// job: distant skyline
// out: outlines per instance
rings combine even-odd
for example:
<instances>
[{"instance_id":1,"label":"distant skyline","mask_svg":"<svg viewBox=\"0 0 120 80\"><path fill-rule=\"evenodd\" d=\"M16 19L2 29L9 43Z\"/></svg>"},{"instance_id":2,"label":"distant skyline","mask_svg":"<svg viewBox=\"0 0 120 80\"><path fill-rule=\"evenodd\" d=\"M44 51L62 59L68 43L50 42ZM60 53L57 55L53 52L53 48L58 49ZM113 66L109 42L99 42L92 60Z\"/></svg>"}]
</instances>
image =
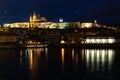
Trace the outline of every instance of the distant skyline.
<instances>
[{"instance_id":1,"label":"distant skyline","mask_svg":"<svg viewBox=\"0 0 120 80\"><path fill-rule=\"evenodd\" d=\"M42 16L44 16L49 20L53 21L57 21L58 18L62 18L66 21L94 21L95 19L99 22L97 23L114 24L119 24L120 26L120 1L118 0L1 0L0 3L0 23L10 22L21 21L28 21L29 19L30 14L33 14L34 11Z\"/></svg>"}]
</instances>

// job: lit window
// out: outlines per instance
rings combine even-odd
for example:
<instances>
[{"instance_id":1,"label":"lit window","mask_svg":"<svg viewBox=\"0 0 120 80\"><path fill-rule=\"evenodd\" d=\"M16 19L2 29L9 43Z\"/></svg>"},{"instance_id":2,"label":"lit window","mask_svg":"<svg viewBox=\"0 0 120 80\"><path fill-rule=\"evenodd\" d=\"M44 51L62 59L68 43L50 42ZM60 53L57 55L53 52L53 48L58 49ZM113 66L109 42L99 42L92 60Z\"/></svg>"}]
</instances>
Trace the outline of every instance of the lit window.
<instances>
[{"instance_id":1,"label":"lit window","mask_svg":"<svg viewBox=\"0 0 120 80\"><path fill-rule=\"evenodd\" d=\"M115 41L115 39L108 39L108 43L114 43Z\"/></svg>"}]
</instances>

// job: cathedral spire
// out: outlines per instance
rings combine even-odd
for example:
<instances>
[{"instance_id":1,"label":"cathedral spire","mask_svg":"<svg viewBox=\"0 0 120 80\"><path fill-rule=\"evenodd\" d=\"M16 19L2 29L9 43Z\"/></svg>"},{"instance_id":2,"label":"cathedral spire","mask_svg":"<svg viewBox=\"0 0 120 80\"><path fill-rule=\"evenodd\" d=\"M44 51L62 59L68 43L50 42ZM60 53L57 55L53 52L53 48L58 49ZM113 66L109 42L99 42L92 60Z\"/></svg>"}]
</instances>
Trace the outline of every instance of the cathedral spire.
<instances>
[{"instance_id":1,"label":"cathedral spire","mask_svg":"<svg viewBox=\"0 0 120 80\"><path fill-rule=\"evenodd\" d=\"M37 16L35 10L33 16L33 21L35 22L37 20Z\"/></svg>"},{"instance_id":2,"label":"cathedral spire","mask_svg":"<svg viewBox=\"0 0 120 80\"><path fill-rule=\"evenodd\" d=\"M45 17L40 17L40 15L38 14L36 14L35 10L32 16L31 14L29 20L31 22L43 22L47 21Z\"/></svg>"},{"instance_id":3,"label":"cathedral spire","mask_svg":"<svg viewBox=\"0 0 120 80\"><path fill-rule=\"evenodd\" d=\"M35 10L33 16L37 16Z\"/></svg>"}]
</instances>

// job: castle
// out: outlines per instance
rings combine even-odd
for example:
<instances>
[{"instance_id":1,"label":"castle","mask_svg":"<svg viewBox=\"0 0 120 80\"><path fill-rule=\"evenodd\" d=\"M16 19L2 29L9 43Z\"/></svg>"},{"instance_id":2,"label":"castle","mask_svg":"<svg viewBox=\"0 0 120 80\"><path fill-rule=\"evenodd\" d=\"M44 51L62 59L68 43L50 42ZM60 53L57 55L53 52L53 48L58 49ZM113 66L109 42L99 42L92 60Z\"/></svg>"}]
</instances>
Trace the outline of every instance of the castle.
<instances>
[{"instance_id":1,"label":"castle","mask_svg":"<svg viewBox=\"0 0 120 80\"><path fill-rule=\"evenodd\" d=\"M39 13L38 16L34 11L34 14L32 15L30 15L29 22L34 22L32 23L37 22L46 22L48 20L44 17L40 17Z\"/></svg>"},{"instance_id":2,"label":"castle","mask_svg":"<svg viewBox=\"0 0 120 80\"><path fill-rule=\"evenodd\" d=\"M34 11L33 15L30 15L29 20L30 21L24 22L20 22L6 23L3 24L3 27L16 28L37 28L35 27L39 28L43 28L52 29L56 28L60 29L64 29L69 27L70 28L78 27L79 28L86 28L84 27L89 28L90 28L95 24L92 22L87 22L81 23L77 21L78 22L63 22L65 21L61 18L60 17L59 22L55 22L49 21L44 17L41 17L38 13L37 15Z\"/></svg>"}]
</instances>

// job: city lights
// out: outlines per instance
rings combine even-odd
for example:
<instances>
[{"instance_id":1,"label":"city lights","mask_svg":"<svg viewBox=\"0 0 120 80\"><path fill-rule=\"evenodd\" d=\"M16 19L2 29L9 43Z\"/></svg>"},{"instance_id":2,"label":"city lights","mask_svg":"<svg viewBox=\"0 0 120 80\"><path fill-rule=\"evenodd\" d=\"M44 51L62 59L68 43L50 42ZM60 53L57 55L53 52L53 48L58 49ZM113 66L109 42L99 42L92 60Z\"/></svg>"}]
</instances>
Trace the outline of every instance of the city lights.
<instances>
[{"instance_id":1,"label":"city lights","mask_svg":"<svg viewBox=\"0 0 120 80\"><path fill-rule=\"evenodd\" d=\"M85 41L85 43L90 44L110 44L115 43L115 39L113 38L103 39L105 38L98 39L100 38L87 38Z\"/></svg>"}]
</instances>

